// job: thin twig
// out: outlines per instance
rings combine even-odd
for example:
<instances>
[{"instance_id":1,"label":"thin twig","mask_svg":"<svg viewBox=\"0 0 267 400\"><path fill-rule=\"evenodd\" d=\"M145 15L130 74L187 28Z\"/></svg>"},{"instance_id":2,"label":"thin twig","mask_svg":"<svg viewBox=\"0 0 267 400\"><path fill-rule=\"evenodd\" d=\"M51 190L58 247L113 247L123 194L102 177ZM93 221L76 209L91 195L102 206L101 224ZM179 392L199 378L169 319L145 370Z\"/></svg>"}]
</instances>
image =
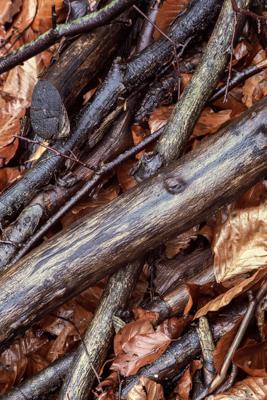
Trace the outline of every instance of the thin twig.
<instances>
[{"instance_id":1,"label":"thin twig","mask_svg":"<svg viewBox=\"0 0 267 400\"><path fill-rule=\"evenodd\" d=\"M180 92L181 90L180 85L181 81L180 74L179 57L180 53L178 56L176 45L174 41L158 27L156 23L150 19L147 15L140 10L138 6L134 5L133 8L145 18L159 33L173 45L174 53L174 57L176 65L177 70L178 88L178 100L180 97ZM183 53L184 49L187 45L191 39L190 37L189 40L183 45L181 44L177 45L182 47L182 51Z\"/></svg>"},{"instance_id":2,"label":"thin twig","mask_svg":"<svg viewBox=\"0 0 267 400\"><path fill-rule=\"evenodd\" d=\"M245 334L248 326L255 312L257 305L263 298L267 291L267 279L261 287L258 292L256 297L249 302L249 306L236 335L228 352L223 364L220 372L215 378L210 386L209 393L211 393L222 384L225 379L227 372L232 361L233 356Z\"/></svg>"},{"instance_id":3,"label":"thin twig","mask_svg":"<svg viewBox=\"0 0 267 400\"><path fill-rule=\"evenodd\" d=\"M144 149L148 145L153 142L162 134L163 127L145 138L143 141L127 150L123 153L118 156L112 161L103 165L96 171L94 176L83 187L55 214L28 240L22 248L17 254L12 261L12 264L18 261L21 257L25 255L28 251L48 230L52 225L56 222L80 200L83 196L91 191L95 188L98 183L103 176L117 167L123 162L135 155Z\"/></svg>"},{"instance_id":4,"label":"thin twig","mask_svg":"<svg viewBox=\"0 0 267 400\"><path fill-rule=\"evenodd\" d=\"M261 62L255 65L250 66L247 68L239 72L232 78L228 84L228 91L240 84L250 77L262 71L267 68L267 61L266 59ZM209 102L212 102L218 99L223 96L226 90L226 85L223 86L215 90L214 94L209 98Z\"/></svg>"},{"instance_id":5,"label":"thin twig","mask_svg":"<svg viewBox=\"0 0 267 400\"><path fill-rule=\"evenodd\" d=\"M223 99L224 104L227 100L228 93L229 89L229 85L232 75L233 58L234 46L234 42L236 33L237 21L237 13L235 12L234 11L233 26L234 24L232 37L231 44L231 53L230 58L229 67L226 85L225 88L224 101Z\"/></svg>"},{"instance_id":6,"label":"thin twig","mask_svg":"<svg viewBox=\"0 0 267 400\"><path fill-rule=\"evenodd\" d=\"M25 45L5 56L0 58L0 74L7 71L48 48L57 42L63 37L67 36L71 36L92 30L107 23L120 14L128 7L130 7L136 0L113 0L101 9L77 19L69 23L59 24L55 29L51 29L41 35L35 40Z\"/></svg>"},{"instance_id":7,"label":"thin twig","mask_svg":"<svg viewBox=\"0 0 267 400\"><path fill-rule=\"evenodd\" d=\"M85 163L78 159L72 151L71 152L72 156L69 156L45 144L38 140L35 140L31 139L18 135L13 135L14 138L18 138L25 141L29 143L35 144L40 146L55 154L55 156L64 158L68 160L72 161L83 166L84 167L89 169L90 171L91 169L91 167L90 167Z\"/></svg>"}]
</instances>

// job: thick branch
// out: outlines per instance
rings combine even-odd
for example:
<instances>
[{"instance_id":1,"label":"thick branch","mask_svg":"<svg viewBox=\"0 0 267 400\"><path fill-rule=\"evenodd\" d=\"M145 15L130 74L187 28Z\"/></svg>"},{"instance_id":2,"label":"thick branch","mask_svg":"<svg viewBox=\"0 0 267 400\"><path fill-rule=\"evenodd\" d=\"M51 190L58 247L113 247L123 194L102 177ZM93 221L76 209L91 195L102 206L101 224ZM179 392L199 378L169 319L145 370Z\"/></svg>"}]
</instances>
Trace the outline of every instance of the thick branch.
<instances>
[{"instance_id":1,"label":"thick branch","mask_svg":"<svg viewBox=\"0 0 267 400\"><path fill-rule=\"evenodd\" d=\"M157 145L153 155L147 157L143 157L135 174L136 179L140 181L154 174L161 164L167 164L181 155L188 138L191 134L202 109L218 83L219 79L225 68L232 50L231 44L236 30L235 18L237 18L237 26L239 29L244 19L240 14L238 18L232 8L231 0L225 0L224 4L215 27L204 54L202 61L194 75L190 83L185 90L180 100L176 106L164 132ZM239 3L242 7L248 4L248 0L240 0Z\"/></svg>"},{"instance_id":2,"label":"thick branch","mask_svg":"<svg viewBox=\"0 0 267 400\"><path fill-rule=\"evenodd\" d=\"M91 31L97 27L104 25L123 12L127 8L136 2L136 0L113 0L100 10L89 14L83 17L77 19L69 23L58 25L55 29L51 29L40 36L35 40L25 45L4 57L0 58L0 74L8 70L34 56L38 54L60 40L62 37L71 36L82 33Z\"/></svg>"},{"instance_id":3,"label":"thick branch","mask_svg":"<svg viewBox=\"0 0 267 400\"><path fill-rule=\"evenodd\" d=\"M69 110L77 98L83 88L100 74L104 67L106 68L111 62L126 32L126 28L124 24L119 23L115 21L111 24L97 28L93 33L85 34L81 36L68 46L66 50L60 55L59 60L51 65L35 86L33 92L31 110L31 124L36 134L46 139L56 139L59 137L60 129L64 124L64 114L65 109ZM127 10L121 17L125 17L130 14Z\"/></svg>"},{"instance_id":4,"label":"thick branch","mask_svg":"<svg viewBox=\"0 0 267 400\"><path fill-rule=\"evenodd\" d=\"M113 318L117 311L124 308L130 296L140 270L140 262L136 262L129 265L113 274L108 283L96 313L75 355L74 359L59 396L59 400L78 400L87 399L90 391L95 379L95 372L99 373L104 362L114 333Z\"/></svg>"},{"instance_id":5,"label":"thick branch","mask_svg":"<svg viewBox=\"0 0 267 400\"><path fill-rule=\"evenodd\" d=\"M267 99L265 98L240 117L204 142L198 148L167 168L158 176L153 178L121 196L106 207L100 209L89 219L85 218L62 233L55 236L1 275L0 284L0 340L3 347L33 322L65 301L131 260L137 259L140 255L157 246L163 241L177 233L183 232L203 220L219 207L228 202L247 189L267 173Z\"/></svg>"},{"instance_id":6,"label":"thick branch","mask_svg":"<svg viewBox=\"0 0 267 400\"><path fill-rule=\"evenodd\" d=\"M117 62L110 71L103 85L94 97L91 103L84 109L82 114L78 119L77 124L71 136L63 146L59 144L55 145L56 149L66 153L81 145L88 137L90 143L90 137L96 128L105 117L114 107L117 103L118 99L125 94L127 90L131 90L149 79L162 65L170 62L173 54L173 44L164 38L154 43L142 52L125 66ZM64 160L59 157L51 156L51 154L46 152L33 169L29 171L17 182L0 196L0 222L3 223L6 218L14 217L21 208L30 202L42 187L54 176L56 171L60 168ZM194 0L186 13L177 20L173 25L168 36L178 45L184 43L191 36L198 35L206 29L212 20L217 14L221 6L222 0Z\"/></svg>"}]
</instances>

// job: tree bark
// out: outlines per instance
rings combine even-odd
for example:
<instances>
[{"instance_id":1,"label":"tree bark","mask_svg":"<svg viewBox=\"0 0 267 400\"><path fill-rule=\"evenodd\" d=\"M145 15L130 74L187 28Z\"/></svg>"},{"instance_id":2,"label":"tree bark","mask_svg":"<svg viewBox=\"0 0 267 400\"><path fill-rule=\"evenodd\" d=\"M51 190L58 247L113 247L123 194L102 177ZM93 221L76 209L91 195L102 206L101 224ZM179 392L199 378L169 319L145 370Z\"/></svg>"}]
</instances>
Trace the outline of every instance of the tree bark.
<instances>
[{"instance_id":1,"label":"tree bark","mask_svg":"<svg viewBox=\"0 0 267 400\"><path fill-rule=\"evenodd\" d=\"M78 96L88 83L99 76L105 66L107 68L118 49L126 32L126 26L114 20L114 23L98 28L92 33L82 35L72 43L68 47L60 56L57 62L51 65L35 86L33 92L31 110L31 123L35 133L47 140L50 139L57 139L60 134L60 128L64 122L65 110L69 110ZM129 13L127 12L121 15L126 17Z\"/></svg>"},{"instance_id":2,"label":"tree bark","mask_svg":"<svg viewBox=\"0 0 267 400\"><path fill-rule=\"evenodd\" d=\"M75 354L73 362L65 380L59 396L59 400L86 400L96 377L96 372L99 373L104 362L114 333L113 318L117 311L124 309L140 272L141 262L135 262L118 271L111 276L107 285L96 313L86 333Z\"/></svg>"},{"instance_id":3,"label":"tree bark","mask_svg":"<svg viewBox=\"0 0 267 400\"><path fill-rule=\"evenodd\" d=\"M218 83L220 77L226 66L232 50L232 43L235 32L241 28L244 22L244 18L241 14L237 16L233 10L231 0L225 0L222 9L215 27L204 53L203 58L189 84L185 89L180 100L177 104L163 133L157 144L153 153L148 156L143 156L139 163L139 167L134 174L137 181L141 181L152 175L154 175L161 165L166 165L181 156L188 139L191 134L202 109ZM248 4L249 0L239 0L239 6L243 8Z\"/></svg>"},{"instance_id":4,"label":"tree bark","mask_svg":"<svg viewBox=\"0 0 267 400\"><path fill-rule=\"evenodd\" d=\"M2 348L35 321L70 298L132 260L137 259L142 254L157 246L163 241L190 228L206 218L215 210L242 193L267 173L267 99L264 98L240 117L233 121L203 143L195 150L165 169L158 175L121 196L107 206L99 209L90 219L84 218L64 232L55 236L1 275L0 282L0 340Z\"/></svg>"},{"instance_id":5,"label":"tree bark","mask_svg":"<svg viewBox=\"0 0 267 400\"><path fill-rule=\"evenodd\" d=\"M150 46L129 62L126 66L118 62L112 67L105 81L92 100L85 108L78 119L75 127L71 136L64 144L57 144L53 147L63 153L67 153L82 145L88 139L90 143L90 137L101 122L110 112L116 105L120 97L125 95L127 91L139 86L153 76L162 65L167 64L172 60L173 54L173 44L168 40L163 38ZM43 186L49 182L62 165L65 160L60 157L56 157L47 151L40 159L33 169L30 170L18 181L4 192L0 197L0 221L3 225L7 218L14 218L20 209L30 202ZM222 0L194 0L186 13L174 23L169 33L172 41L179 47L191 36L200 35L209 25L211 21L218 13L222 4Z\"/></svg>"}]
</instances>

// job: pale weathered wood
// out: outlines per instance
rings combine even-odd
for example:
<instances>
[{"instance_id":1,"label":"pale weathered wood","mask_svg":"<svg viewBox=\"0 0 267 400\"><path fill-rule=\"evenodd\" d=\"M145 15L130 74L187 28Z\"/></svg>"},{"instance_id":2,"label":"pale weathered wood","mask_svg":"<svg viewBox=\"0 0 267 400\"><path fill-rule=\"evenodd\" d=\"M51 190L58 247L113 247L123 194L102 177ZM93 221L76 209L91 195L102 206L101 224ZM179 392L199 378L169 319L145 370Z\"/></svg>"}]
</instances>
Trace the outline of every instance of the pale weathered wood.
<instances>
[{"instance_id":1,"label":"pale weathered wood","mask_svg":"<svg viewBox=\"0 0 267 400\"><path fill-rule=\"evenodd\" d=\"M267 171L267 99L265 98L238 119L234 120L217 134L212 136L195 150L165 169L158 175L121 196L106 207L101 208L89 218L84 218L64 232L57 235L45 243L0 276L0 339L2 346L6 345L34 321L40 319L43 315L126 263L138 258L142 254L155 247L176 233L180 233L202 221L216 209L240 194L265 175Z\"/></svg>"}]
</instances>

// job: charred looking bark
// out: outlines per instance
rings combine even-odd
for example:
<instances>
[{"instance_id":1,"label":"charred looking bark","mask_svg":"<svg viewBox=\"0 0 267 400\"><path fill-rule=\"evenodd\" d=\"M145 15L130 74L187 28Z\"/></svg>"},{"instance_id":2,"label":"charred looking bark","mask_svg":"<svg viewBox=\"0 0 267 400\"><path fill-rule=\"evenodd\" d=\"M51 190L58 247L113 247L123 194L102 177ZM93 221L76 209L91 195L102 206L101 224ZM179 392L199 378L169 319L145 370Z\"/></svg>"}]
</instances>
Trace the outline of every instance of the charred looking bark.
<instances>
[{"instance_id":1,"label":"charred looking bark","mask_svg":"<svg viewBox=\"0 0 267 400\"><path fill-rule=\"evenodd\" d=\"M119 23L115 20L112 24L97 28L93 33L82 35L67 47L56 63L52 64L36 85L33 92L31 110L31 123L35 133L45 139L54 139L63 138L69 134L68 111L87 84L92 81L100 75L101 71L109 65L127 31L126 25ZM120 16L126 19L129 13L125 12Z\"/></svg>"},{"instance_id":2,"label":"charred looking bark","mask_svg":"<svg viewBox=\"0 0 267 400\"><path fill-rule=\"evenodd\" d=\"M83 111L80 116L70 138L63 144L56 144L54 147L64 153L72 151L86 141L97 127L103 119L114 107L118 103L118 99L129 91L143 83L153 76L162 65L170 62L173 56L173 44L164 38L154 43L125 65L118 62L114 65L103 85ZM47 151L34 167L29 171L17 182L0 196L0 222L3 223L6 218L14 217L20 209L31 201L41 188L51 180L62 165L64 161L61 157L56 157ZM218 14L223 0L194 0L186 13L174 23L169 33L172 40L178 46L186 42L188 38L199 34L204 31L209 26L211 21Z\"/></svg>"},{"instance_id":3,"label":"charred looking bark","mask_svg":"<svg viewBox=\"0 0 267 400\"><path fill-rule=\"evenodd\" d=\"M45 314L94 283L158 245L175 234L180 233L202 221L216 209L243 192L267 173L267 99L265 98L244 114L204 142L198 148L164 170L160 174L121 196L107 206L98 210L90 219L84 218L64 232L55 236L1 275L0 282L0 341L3 348L34 321L38 320Z\"/></svg>"}]
</instances>

